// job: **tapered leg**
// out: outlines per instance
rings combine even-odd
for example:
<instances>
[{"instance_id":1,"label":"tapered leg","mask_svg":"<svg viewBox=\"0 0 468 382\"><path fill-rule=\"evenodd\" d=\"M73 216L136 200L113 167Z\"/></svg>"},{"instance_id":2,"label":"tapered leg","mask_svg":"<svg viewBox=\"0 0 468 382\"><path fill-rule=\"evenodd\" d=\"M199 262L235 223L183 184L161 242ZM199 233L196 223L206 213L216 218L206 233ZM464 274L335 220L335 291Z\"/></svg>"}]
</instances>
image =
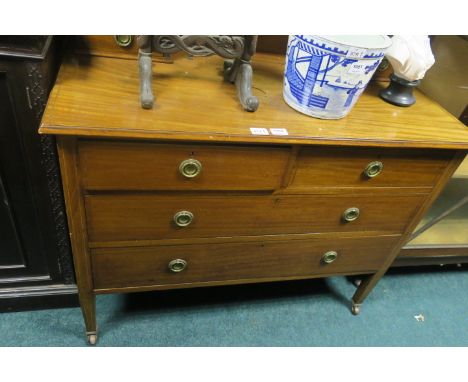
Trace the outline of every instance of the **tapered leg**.
<instances>
[{"instance_id":1,"label":"tapered leg","mask_svg":"<svg viewBox=\"0 0 468 382\"><path fill-rule=\"evenodd\" d=\"M81 308L85 323L86 329L87 340L90 345L94 345L97 340L97 335L96 312L96 307L95 296L93 293L85 292L80 292L79 297Z\"/></svg>"},{"instance_id":2,"label":"tapered leg","mask_svg":"<svg viewBox=\"0 0 468 382\"><path fill-rule=\"evenodd\" d=\"M352 308L351 306L352 313L356 315L360 313L360 309L361 305L365 299L373 289L383 275L385 273L381 271L363 278L358 287L352 299Z\"/></svg>"},{"instance_id":3,"label":"tapered leg","mask_svg":"<svg viewBox=\"0 0 468 382\"><path fill-rule=\"evenodd\" d=\"M63 186L66 203L68 224L70 233L74 264L78 289L80 303L85 323L88 342L94 345L97 339L95 296L93 293L93 286L91 264L87 244L88 241L85 223L85 210L83 198L81 192L78 174L77 141L75 137L68 137L58 136L57 140Z\"/></svg>"}]
</instances>

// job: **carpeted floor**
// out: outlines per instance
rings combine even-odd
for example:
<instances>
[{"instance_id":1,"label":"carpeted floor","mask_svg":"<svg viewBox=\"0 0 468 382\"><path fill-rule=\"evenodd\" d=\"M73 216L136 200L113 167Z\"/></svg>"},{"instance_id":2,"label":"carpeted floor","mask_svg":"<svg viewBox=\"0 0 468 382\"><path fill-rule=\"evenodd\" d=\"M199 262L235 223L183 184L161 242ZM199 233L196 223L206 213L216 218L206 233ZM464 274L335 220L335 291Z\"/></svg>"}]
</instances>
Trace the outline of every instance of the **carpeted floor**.
<instances>
[{"instance_id":1,"label":"carpeted floor","mask_svg":"<svg viewBox=\"0 0 468 382\"><path fill-rule=\"evenodd\" d=\"M385 276L365 302L359 316L350 315L349 300L355 289L354 285L345 277L277 283L118 295L102 295L97 297L97 316L100 329L98 345L103 346L468 346L468 269L453 267L448 270L396 270ZM82 316L78 308L0 314L0 346L86 346ZM424 321L418 321L415 316L424 315Z\"/></svg>"}]
</instances>

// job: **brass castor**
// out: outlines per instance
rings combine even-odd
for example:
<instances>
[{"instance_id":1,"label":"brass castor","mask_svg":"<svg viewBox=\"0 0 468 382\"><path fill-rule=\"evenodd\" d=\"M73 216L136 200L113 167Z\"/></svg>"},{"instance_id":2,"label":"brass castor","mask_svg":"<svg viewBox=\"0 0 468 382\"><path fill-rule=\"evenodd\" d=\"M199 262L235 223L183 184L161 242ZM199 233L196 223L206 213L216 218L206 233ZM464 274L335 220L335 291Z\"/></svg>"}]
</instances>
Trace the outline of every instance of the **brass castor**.
<instances>
[{"instance_id":1,"label":"brass castor","mask_svg":"<svg viewBox=\"0 0 468 382\"><path fill-rule=\"evenodd\" d=\"M97 341L97 334L88 334L87 336L88 344L91 345L95 345Z\"/></svg>"},{"instance_id":2,"label":"brass castor","mask_svg":"<svg viewBox=\"0 0 468 382\"><path fill-rule=\"evenodd\" d=\"M351 310L353 315L358 315L360 313L360 309L361 305L359 304L357 304L353 303L352 306Z\"/></svg>"}]
</instances>

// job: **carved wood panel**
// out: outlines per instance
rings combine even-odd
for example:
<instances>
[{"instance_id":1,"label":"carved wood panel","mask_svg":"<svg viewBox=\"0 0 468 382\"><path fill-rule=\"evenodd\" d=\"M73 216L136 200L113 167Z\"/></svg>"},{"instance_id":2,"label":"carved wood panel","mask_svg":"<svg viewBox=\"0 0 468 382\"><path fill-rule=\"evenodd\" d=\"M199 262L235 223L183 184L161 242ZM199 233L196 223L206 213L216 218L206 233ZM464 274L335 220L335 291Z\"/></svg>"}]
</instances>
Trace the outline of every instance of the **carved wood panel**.
<instances>
[{"instance_id":1,"label":"carved wood panel","mask_svg":"<svg viewBox=\"0 0 468 382\"><path fill-rule=\"evenodd\" d=\"M76 291L71 255L55 141L53 136L40 136L37 131L57 70L56 50L51 38L45 36L39 50L24 53L29 40L25 38L16 51L11 41L0 36L0 255L0 311L8 310L17 305L21 309L28 309L28 301L34 306L59 306L67 303L67 296L73 296ZM8 50L1 50L9 43Z\"/></svg>"}]
</instances>

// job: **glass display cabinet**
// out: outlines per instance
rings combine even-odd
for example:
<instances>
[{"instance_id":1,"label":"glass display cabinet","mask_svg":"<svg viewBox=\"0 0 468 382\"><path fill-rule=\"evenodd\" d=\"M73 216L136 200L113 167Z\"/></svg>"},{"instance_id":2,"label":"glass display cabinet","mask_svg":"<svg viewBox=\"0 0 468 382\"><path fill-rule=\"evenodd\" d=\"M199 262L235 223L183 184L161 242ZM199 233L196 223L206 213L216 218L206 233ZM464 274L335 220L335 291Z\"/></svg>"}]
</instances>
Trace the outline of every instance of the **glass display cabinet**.
<instances>
[{"instance_id":1,"label":"glass display cabinet","mask_svg":"<svg viewBox=\"0 0 468 382\"><path fill-rule=\"evenodd\" d=\"M454 264L468 263L468 159L466 157L442 193L416 229L408 243L401 252L394 265ZM466 57L468 57L468 41L467 36L432 36L431 44L436 61L435 65L428 71L419 88L428 96L432 98L453 115L459 118L468 127L468 113L466 84L468 80L468 72L466 68Z\"/></svg>"},{"instance_id":2,"label":"glass display cabinet","mask_svg":"<svg viewBox=\"0 0 468 382\"><path fill-rule=\"evenodd\" d=\"M394 265L456 264L468 262L468 158L465 158L440 196L415 230L408 243L403 249Z\"/></svg>"}]
</instances>

